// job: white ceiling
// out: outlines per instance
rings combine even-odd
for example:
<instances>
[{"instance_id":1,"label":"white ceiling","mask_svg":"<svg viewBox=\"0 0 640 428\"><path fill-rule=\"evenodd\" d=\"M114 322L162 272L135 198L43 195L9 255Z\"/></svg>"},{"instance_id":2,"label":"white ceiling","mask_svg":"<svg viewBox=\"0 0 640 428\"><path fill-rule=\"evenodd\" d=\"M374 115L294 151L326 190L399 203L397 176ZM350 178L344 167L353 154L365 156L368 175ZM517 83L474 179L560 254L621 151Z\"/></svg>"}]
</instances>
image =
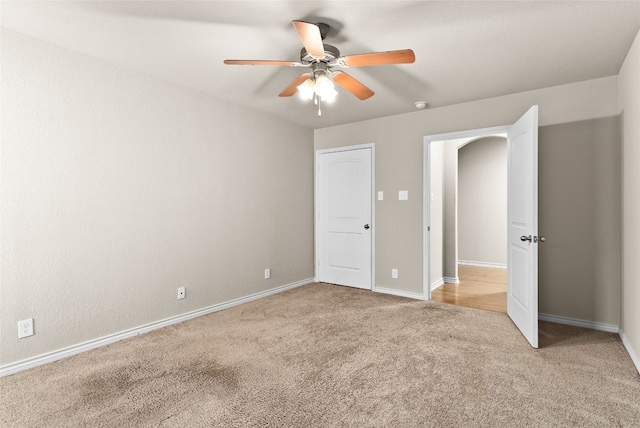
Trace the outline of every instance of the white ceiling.
<instances>
[{"instance_id":1,"label":"white ceiling","mask_svg":"<svg viewBox=\"0 0 640 428\"><path fill-rule=\"evenodd\" d=\"M640 27L640 1L463 2L349 1L229 1L25 2L1 1L1 26L113 63L136 70L313 128L317 128L413 111L416 100L426 100L431 108L607 76L616 75ZM362 102L340 88L338 98L318 118L312 102L278 97L279 92L305 69L264 66L230 66L222 64L224 59L269 59L298 61L301 43L291 23L294 19L329 23L333 30L324 42L337 46L343 55L412 48L416 55L416 63L345 69L348 73L377 92L372 98Z\"/></svg>"}]
</instances>

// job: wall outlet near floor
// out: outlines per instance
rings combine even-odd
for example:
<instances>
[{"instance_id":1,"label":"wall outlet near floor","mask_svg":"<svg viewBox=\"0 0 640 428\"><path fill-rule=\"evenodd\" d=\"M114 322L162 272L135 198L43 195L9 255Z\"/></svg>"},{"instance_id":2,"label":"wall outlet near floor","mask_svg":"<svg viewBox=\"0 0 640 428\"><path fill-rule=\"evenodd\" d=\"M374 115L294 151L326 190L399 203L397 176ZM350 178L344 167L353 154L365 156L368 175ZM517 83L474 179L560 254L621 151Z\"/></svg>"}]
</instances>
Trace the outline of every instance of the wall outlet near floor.
<instances>
[{"instance_id":1,"label":"wall outlet near floor","mask_svg":"<svg viewBox=\"0 0 640 428\"><path fill-rule=\"evenodd\" d=\"M397 279L398 277L398 269L392 269L392 278Z\"/></svg>"},{"instance_id":2,"label":"wall outlet near floor","mask_svg":"<svg viewBox=\"0 0 640 428\"><path fill-rule=\"evenodd\" d=\"M270 279L271 275L271 273L270 269L265 269L264 273L264 277L265 281L266 279Z\"/></svg>"},{"instance_id":3,"label":"wall outlet near floor","mask_svg":"<svg viewBox=\"0 0 640 428\"><path fill-rule=\"evenodd\" d=\"M180 299L184 299L186 296L186 287L179 287L178 290L177 298Z\"/></svg>"},{"instance_id":4,"label":"wall outlet near floor","mask_svg":"<svg viewBox=\"0 0 640 428\"><path fill-rule=\"evenodd\" d=\"M19 321L18 322L18 339L28 337L34 335L33 326L33 320L34 319L31 318Z\"/></svg>"}]
</instances>

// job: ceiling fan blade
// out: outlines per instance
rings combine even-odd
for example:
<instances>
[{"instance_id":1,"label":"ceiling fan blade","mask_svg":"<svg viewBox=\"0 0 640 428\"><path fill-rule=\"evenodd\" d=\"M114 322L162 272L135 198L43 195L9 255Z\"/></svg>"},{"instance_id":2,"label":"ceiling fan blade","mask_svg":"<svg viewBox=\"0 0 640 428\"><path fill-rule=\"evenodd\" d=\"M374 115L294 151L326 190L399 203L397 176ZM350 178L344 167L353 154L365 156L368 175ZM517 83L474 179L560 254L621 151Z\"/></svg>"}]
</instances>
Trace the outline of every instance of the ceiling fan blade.
<instances>
[{"instance_id":1,"label":"ceiling fan blade","mask_svg":"<svg viewBox=\"0 0 640 428\"><path fill-rule=\"evenodd\" d=\"M260 65L283 66L287 66L291 67L300 66L301 64L297 62L289 61L267 60L224 60L224 64L231 65Z\"/></svg>"},{"instance_id":2,"label":"ceiling fan blade","mask_svg":"<svg viewBox=\"0 0 640 428\"><path fill-rule=\"evenodd\" d=\"M410 49L401 50L370 53L342 57L340 63L350 67L373 66L379 65L396 64L413 63L415 60L415 53Z\"/></svg>"},{"instance_id":3,"label":"ceiling fan blade","mask_svg":"<svg viewBox=\"0 0 640 428\"><path fill-rule=\"evenodd\" d=\"M348 91L361 100L365 100L369 98L374 95L374 91L364 85L349 75L343 72L339 72L334 75L333 79L335 83L336 83Z\"/></svg>"},{"instance_id":4,"label":"ceiling fan blade","mask_svg":"<svg viewBox=\"0 0 640 428\"><path fill-rule=\"evenodd\" d=\"M304 73L298 77L285 88L279 95L281 97L288 97L294 95L297 91L297 87L300 85L310 77L310 73Z\"/></svg>"},{"instance_id":5,"label":"ceiling fan blade","mask_svg":"<svg viewBox=\"0 0 640 428\"><path fill-rule=\"evenodd\" d=\"M320 28L315 24L303 21L294 21L292 22L307 52L312 56L319 59L325 57L325 53Z\"/></svg>"}]
</instances>

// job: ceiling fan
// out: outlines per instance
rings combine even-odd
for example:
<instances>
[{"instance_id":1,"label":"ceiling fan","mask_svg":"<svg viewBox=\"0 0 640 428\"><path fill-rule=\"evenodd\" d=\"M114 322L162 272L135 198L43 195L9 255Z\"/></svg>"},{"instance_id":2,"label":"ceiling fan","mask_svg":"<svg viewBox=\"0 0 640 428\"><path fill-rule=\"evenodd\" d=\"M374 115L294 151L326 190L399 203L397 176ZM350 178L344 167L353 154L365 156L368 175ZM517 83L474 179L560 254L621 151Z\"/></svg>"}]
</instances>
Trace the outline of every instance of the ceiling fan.
<instances>
[{"instance_id":1,"label":"ceiling fan","mask_svg":"<svg viewBox=\"0 0 640 428\"><path fill-rule=\"evenodd\" d=\"M366 100L375 94L372 90L357 80L341 70L334 70L335 67L357 67L411 63L415 61L414 52L410 49L342 56L336 47L323 43L330 29L329 25L322 23L312 23L295 19L292 23L301 40L304 47L300 53L300 61L260 60L225 60L224 63L230 65L262 65L310 68L310 71L299 76L280 93L279 97L289 97L298 92L305 98L313 100L318 106L318 115L321 115L320 102L331 100L337 93L334 88L333 81L361 100Z\"/></svg>"}]
</instances>

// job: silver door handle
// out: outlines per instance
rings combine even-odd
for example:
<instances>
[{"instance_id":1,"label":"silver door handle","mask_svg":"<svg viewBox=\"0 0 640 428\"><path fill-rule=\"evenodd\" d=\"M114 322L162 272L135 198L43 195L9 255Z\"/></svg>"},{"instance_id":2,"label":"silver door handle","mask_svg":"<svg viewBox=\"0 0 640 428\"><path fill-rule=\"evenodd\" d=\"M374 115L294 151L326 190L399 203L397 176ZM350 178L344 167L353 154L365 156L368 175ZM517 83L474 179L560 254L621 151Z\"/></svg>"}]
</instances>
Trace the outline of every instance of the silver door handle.
<instances>
[{"instance_id":1,"label":"silver door handle","mask_svg":"<svg viewBox=\"0 0 640 428\"><path fill-rule=\"evenodd\" d=\"M530 235L528 236L524 236L524 235L520 237L520 240L523 241L527 241L532 242L532 236Z\"/></svg>"},{"instance_id":2,"label":"silver door handle","mask_svg":"<svg viewBox=\"0 0 640 428\"><path fill-rule=\"evenodd\" d=\"M368 230L370 228L369 224L365 224L364 227L364 229Z\"/></svg>"}]
</instances>

